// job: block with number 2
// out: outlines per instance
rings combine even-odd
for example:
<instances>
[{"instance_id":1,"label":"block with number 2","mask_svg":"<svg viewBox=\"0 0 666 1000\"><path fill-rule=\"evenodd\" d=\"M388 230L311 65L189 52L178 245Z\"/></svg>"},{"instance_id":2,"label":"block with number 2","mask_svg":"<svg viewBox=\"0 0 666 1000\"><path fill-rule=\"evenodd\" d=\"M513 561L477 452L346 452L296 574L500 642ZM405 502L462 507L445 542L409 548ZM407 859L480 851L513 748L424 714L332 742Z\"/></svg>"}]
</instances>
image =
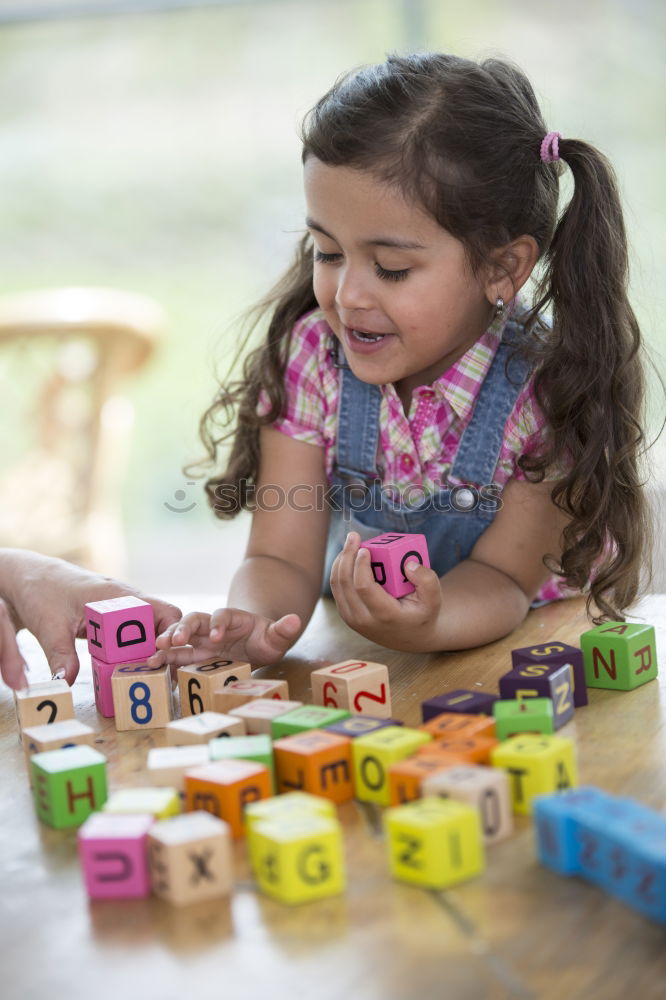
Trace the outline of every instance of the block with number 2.
<instances>
[{"instance_id":1,"label":"block with number 2","mask_svg":"<svg viewBox=\"0 0 666 1000\"><path fill-rule=\"evenodd\" d=\"M362 661L347 660L313 671L311 675L313 703L324 707L341 708L356 714L365 714L380 718L389 718L391 714L391 698L389 684L388 667L384 664Z\"/></svg>"}]
</instances>

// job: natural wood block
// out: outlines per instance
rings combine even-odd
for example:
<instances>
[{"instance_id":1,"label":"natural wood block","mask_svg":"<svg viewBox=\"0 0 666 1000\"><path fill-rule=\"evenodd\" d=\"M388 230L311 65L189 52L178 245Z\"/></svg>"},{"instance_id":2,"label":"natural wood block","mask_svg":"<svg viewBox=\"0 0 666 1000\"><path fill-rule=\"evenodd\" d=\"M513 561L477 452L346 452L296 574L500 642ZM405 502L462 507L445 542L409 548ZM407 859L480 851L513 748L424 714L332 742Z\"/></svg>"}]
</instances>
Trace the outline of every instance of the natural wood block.
<instances>
[{"instance_id":1,"label":"natural wood block","mask_svg":"<svg viewBox=\"0 0 666 1000\"><path fill-rule=\"evenodd\" d=\"M172 695L169 665L150 667L145 662L117 665L112 676L112 686L116 729L120 731L149 729L165 727L172 717Z\"/></svg>"},{"instance_id":2,"label":"natural wood block","mask_svg":"<svg viewBox=\"0 0 666 1000\"><path fill-rule=\"evenodd\" d=\"M497 740L483 735L463 736L433 739L418 750L419 755L435 755L440 754L451 755L461 762L481 764L489 763L491 753L498 744Z\"/></svg>"},{"instance_id":3,"label":"natural wood block","mask_svg":"<svg viewBox=\"0 0 666 1000\"><path fill-rule=\"evenodd\" d=\"M485 863L480 820L478 811L465 803L436 797L429 797L385 810L384 821L389 852L389 864L392 875L399 880L434 889L444 889L482 873Z\"/></svg>"},{"instance_id":4,"label":"natural wood block","mask_svg":"<svg viewBox=\"0 0 666 1000\"><path fill-rule=\"evenodd\" d=\"M250 853L258 885L262 892L284 903L297 904L340 894L344 891L346 881L341 828L337 820L320 816L300 814L287 817L277 817L259 822L251 830L252 847Z\"/></svg>"},{"instance_id":5,"label":"natural wood block","mask_svg":"<svg viewBox=\"0 0 666 1000\"><path fill-rule=\"evenodd\" d=\"M245 734L245 725L241 719L216 712L207 711L168 723L166 727L166 736L167 744L174 746L179 746L198 743L205 744L217 737L224 737L241 736Z\"/></svg>"},{"instance_id":6,"label":"natural wood block","mask_svg":"<svg viewBox=\"0 0 666 1000\"><path fill-rule=\"evenodd\" d=\"M153 815L110 815L106 813L93 813L78 830L78 850L88 896L92 899L115 898L137 898L149 896L150 892L147 852L147 835L154 822Z\"/></svg>"},{"instance_id":7,"label":"natural wood block","mask_svg":"<svg viewBox=\"0 0 666 1000\"><path fill-rule=\"evenodd\" d=\"M27 689L15 692L15 704L19 728L22 730L28 727L46 725L75 718L72 693L65 680L53 680L30 685Z\"/></svg>"},{"instance_id":8,"label":"natural wood block","mask_svg":"<svg viewBox=\"0 0 666 1000\"><path fill-rule=\"evenodd\" d=\"M303 702L291 700L279 700L259 698L231 710L228 715L241 719L244 723L247 735L271 735L271 728L273 719L302 706Z\"/></svg>"},{"instance_id":9,"label":"natural wood block","mask_svg":"<svg viewBox=\"0 0 666 1000\"><path fill-rule=\"evenodd\" d=\"M422 785L423 797L438 796L468 803L479 812L484 840L487 845L508 837L513 831L512 803L507 773L500 769L481 766L459 766L439 770L424 778Z\"/></svg>"},{"instance_id":10,"label":"natural wood block","mask_svg":"<svg viewBox=\"0 0 666 1000\"><path fill-rule=\"evenodd\" d=\"M571 788L577 785L577 769L573 743L566 737L525 734L500 743L491 753L491 762L494 767L502 767L509 775L514 812L526 815L531 813L533 799L537 796Z\"/></svg>"},{"instance_id":11,"label":"natural wood block","mask_svg":"<svg viewBox=\"0 0 666 1000\"><path fill-rule=\"evenodd\" d=\"M349 717L350 713L343 709L335 709L312 705L305 705L274 718L271 725L271 735L274 740L287 736L314 729L323 729L330 725Z\"/></svg>"},{"instance_id":12,"label":"natural wood block","mask_svg":"<svg viewBox=\"0 0 666 1000\"><path fill-rule=\"evenodd\" d=\"M213 707L215 711L226 713L255 699L265 699L288 700L289 696L288 683L282 680L259 680L249 679L230 683L221 689L216 690L213 695Z\"/></svg>"},{"instance_id":13,"label":"natural wood block","mask_svg":"<svg viewBox=\"0 0 666 1000\"><path fill-rule=\"evenodd\" d=\"M113 717L114 713L113 698L111 680L116 664L106 662L91 655L91 663L96 706L99 713L104 717Z\"/></svg>"},{"instance_id":14,"label":"natural wood block","mask_svg":"<svg viewBox=\"0 0 666 1000\"><path fill-rule=\"evenodd\" d=\"M498 696L488 692L458 689L428 699L421 703L422 719L424 723L443 713L455 713L492 715L492 707Z\"/></svg>"},{"instance_id":15,"label":"natural wood block","mask_svg":"<svg viewBox=\"0 0 666 1000\"><path fill-rule=\"evenodd\" d=\"M184 778L185 772L194 767L203 765L211 761L207 744L193 744L184 746L151 748L148 752L146 768L149 780L156 785L176 788L182 796L185 788Z\"/></svg>"},{"instance_id":16,"label":"natural wood block","mask_svg":"<svg viewBox=\"0 0 666 1000\"><path fill-rule=\"evenodd\" d=\"M173 904L182 905L229 895L232 888L232 859L230 830L227 823L205 811L197 811L154 823L148 838L148 852L153 892Z\"/></svg>"},{"instance_id":17,"label":"natural wood block","mask_svg":"<svg viewBox=\"0 0 666 1000\"><path fill-rule=\"evenodd\" d=\"M452 712L445 712L434 716L428 721L422 724L419 728L429 733L436 739L440 737L445 738L453 736L466 736L483 735L492 738L496 736L494 718L484 715L475 715Z\"/></svg>"},{"instance_id":18,"label":"natural wood block","mask_svg":"<svg viewBox=\"0 0 666 1000\"><path fill-rule=\"evenodd\" d=\"M654 627L650 625L616 622L607 622L582 634L580 638L584 659L587 686L623 690L631 690L655 678L658 672L655 633Z\"/></svg>"},{"instance_id":19,"label":"natural wood block","mask_svg":"<svg viewBox=\"0 0 666 1000\"><path fill-rule=\"evenodd\" d=\"M350 739L320 730L313 730L280 739L273 744L278 792L300 790L321 796L339 804L349 801L354 797L354 787L352 782Z\"/></svg>"},{"instance_id":20,"label":"natural wood block","mask_svg":"<svg viewBox=\"0 0 666 1000\"><path fill-rule=\"evenodd\" d=\"M22 741L26 759L26 763L29 771L32 754L51 750L67 748L75 745L93 745L97 734L92 728L75 719L64 719L66 720L49 724L29 727L22 731Z\"/></svg>"},{"instance_id":21,"label":"natural wood block","mask_svg":"<svg viewBox=\"0 0 666 1000\"><path fill-rule=\"evenodd\" d=\"M573 689L574 681L573 668L568 663L561 666L544 664L527 664L514 669L501 677L499 681L500 700L514 699L519 701L540 698L550 698L553 704L553 722L555 729L559 728L572 718L574 711L574 694Z\"/></svg>"},{"instance_id":22,"label":"natural wood block","mask_svg":"<svg viewBox=\"0 0 666 1000\"><path fill-rule=\"evenodd\" d=\"M109 663L121 663L148 657L155 652L155 630L152 606L139 598L127 595L85 604L87 641L91 656Z\"/></svg>"},{"instance_id":23,"label":"natural wood block","mask_svg":"<svg viewBox=\"0 0 666 1000\"><path fill-rule=\"evenodd\" d=\"M414 585L408 580L405 571L405 565L410 559L430 568L429 557L426 538L423 534L388 532L372 538L361 543L361 548L367 548L370 553L373 578L392 596L398 599L415 591Z\"/></svg>"},{"instance_id":24,"label":"natural wood block","mask_svg":"<svg viewBox=\"0 0 666 1000\"><path fill-rule=\"evenodd\" d=\"M110 795L103 807L104 813L121 814L148 814L157 819L164 819L181 813L181 801L176 787L160 787L148 786L118 789Z\"/></svg>"},{"instance_id":25,"label":"natural wood block","mask_svg":"<svg viewBox=\"0 0 666 1000\"><path fill-rule=\"evenodd\" d=\"M192 664L179 667L177 672L180 697L181 713L183 717L199 714L203 712L213 710L213 696L215 691L233 682L251 678L251 666L248 662L223 659L212 659L200 664Z\"/></svg>"},{"instance_id":26,"label":"natural wood block","mask_svg":"<svg viewBox=\"0 0 666 1000\"><path fill-rule=\"evenodd\" d=\"M375 802L381 805L388 805L390 796L388 781L388 770L391 765L409 756L431 740L430 735L419 730L398 726L382 728L352 741L351 745L355 795L361 801Z\"/></svg>"},{"instance_id":27,"label":"natural wood block","mask_svg":"<svg viewBox=\"0 0 666 1000\"><path fill-rule=\"evenodd\" d=\"M91 746L82 745L35 754L31 762L33 793L37 815L40 820L53 828L60 829L78 826L94 811L100 810L107 796L106 758Z\"/></svg>"},{"instance_id":28,"label":"natural wood block","mask_svg":"<svg viewBox=\"0 0 666 1000\"><path fill-rule=\"evenodd\" d=\"M434 756L418 755L391 764L388 770L389 804L393 806L398 805L421 798L425 794L422 790L425 779L434 774L451 769L451 763L447 758L443 759L435 755Z\"/></svg>"},{"instance_id":29,"label":"natural wood block","mask_svg":"<svg viewBox=\"0 0 666 1000\"><path fill-rule=\"evenodd\" d=\"M193 811L203 809L224 820L229 824L233 837L241 837L244 832L244 809L249 803L271 796L271 775L265 766L242 760L222 760L191 769L185 773L186 811Z\"/></svg>"},{"instance_id":30,"label":"natural wood block","mask_svg":"<svg viewBox=\"0 0 666 1000\"><path fill-rule=\"evenodd\" d=\"M512 666L513 670L525 666L534 666L538 667L544 664L551 666L570 666L573 674L574 696L574 707L581 707L588 703L587 689L585 677L584 660L582 650L572 645L563 642L553 640L548 642L511 650Z\"/></svg>"},{"instance_id":31,"label":"natural wood block","mask_svg":"<svg viewBox=\"0 0 666 1000\"><path fill-rule=\"evenodd\" d=\"M312 671L311 678L313 703L327 707L346 709L353 713L387 718L391 716L391 702L388 667L383 664L364 661L348 660Z\"/></svg>"}]
</instances>

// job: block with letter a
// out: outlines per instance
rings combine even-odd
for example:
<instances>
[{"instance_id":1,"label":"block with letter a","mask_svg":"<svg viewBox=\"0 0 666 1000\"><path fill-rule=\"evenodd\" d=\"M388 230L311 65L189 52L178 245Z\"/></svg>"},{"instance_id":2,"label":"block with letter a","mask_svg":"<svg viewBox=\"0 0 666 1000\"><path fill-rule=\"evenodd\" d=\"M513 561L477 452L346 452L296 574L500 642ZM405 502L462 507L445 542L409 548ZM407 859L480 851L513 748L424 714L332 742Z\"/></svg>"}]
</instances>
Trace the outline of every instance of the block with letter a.
<instances>
[{"instance_id":1,"label":"block with letter a","mask_svg":"<svg viewBox=\"0 0 666 1000\"><path fill-rule=\"evenodd\" d=\"M372 662L348 660L312 671L311 678L313 703L321 706L346 709L354 714L369 715L379 718L389 718L391 714L391 700L388 667L383 664Z\"/></svg>"}]
</instances>

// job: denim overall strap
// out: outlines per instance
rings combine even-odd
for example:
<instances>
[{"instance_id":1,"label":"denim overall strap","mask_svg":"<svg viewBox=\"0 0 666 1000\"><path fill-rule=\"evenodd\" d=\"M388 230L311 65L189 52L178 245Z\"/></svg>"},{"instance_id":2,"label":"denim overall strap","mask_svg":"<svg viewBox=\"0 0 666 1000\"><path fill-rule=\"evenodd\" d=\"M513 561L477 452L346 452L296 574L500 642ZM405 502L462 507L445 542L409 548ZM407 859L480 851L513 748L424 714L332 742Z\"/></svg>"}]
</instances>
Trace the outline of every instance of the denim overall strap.
<instances>
[{"instance_id":1,"label":"denim overall strap","mask_svg":"<svg viewBox=\"0 0 666 1000\"><path fill-rule=\"evenodd\" d=\"M345 480L354 481L360 480L373 481L378 478L377 459L380 419L381 391L378 386L363 382L354 375L349 366L340 364L339 368L341 377L339 400L336 446L336 474Z\"/></svg>"}]
</instances>

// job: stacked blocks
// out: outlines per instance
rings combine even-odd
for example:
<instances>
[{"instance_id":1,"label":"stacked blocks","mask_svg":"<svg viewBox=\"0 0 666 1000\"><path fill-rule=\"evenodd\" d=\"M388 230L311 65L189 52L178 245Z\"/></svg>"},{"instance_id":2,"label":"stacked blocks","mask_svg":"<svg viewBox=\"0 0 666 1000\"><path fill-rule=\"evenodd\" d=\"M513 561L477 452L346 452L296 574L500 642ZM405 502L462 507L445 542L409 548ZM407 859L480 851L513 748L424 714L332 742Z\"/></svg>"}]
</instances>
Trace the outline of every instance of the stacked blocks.
<instances>
[{"instance_id":1,"label":"stacked blocks","mask_svg":"<svg viewBox=\"0 0 666 1000\"><path fill-rule=\"evenodd\" d=\"M415 587L407 578L404 567L409 560L414 560L429 568L430 564L426 538L421 534L384 533L361 543L360 548L368 548L371 558L371 567L374 579L392 596L398 599L414 591Z\"/></svg>"},{"instance_id":2,"label":"stacked blocks","mask_svg":"<svg viewBox=\"0 0 666 1000\"><path fill-rule=\"evenodd\" d=\"M582 634L580 640L584 658L587 687L609 688L619 690L631 690L655 678L658 672L654 626L619 622L607 622Z\"/></svg>"},{"instance_id":3,"label":"stacked blocks","mask_svg":"<svg viewBox=\"0 0 666 1000\"><path fill-rule=\"evenodd\" d=\"M573 674L573 696L575 708L588 704L583 657L581 649L562 642L551 641L543 644L515 649L511 651L513 669L533 665L547 665L553 667L569 666Z\"/></svg>"},{"instance_id":4,"label":"stacked blocks","mask_svg":"<svg viewBox=\"0 0 666 1000\"><path fill-rule=\"evenodd\" d=\"M573 669L569 664L559 665L550 665L546 663L529 663L520 666L502 676L499 682L500 699L505 700L541 699L546 698L551 699L553 706L552 719L555 729L559 728L572 718L574 712Z\"/></svg>"},{"instance_id":5,"label":"stacked blocks","mask_svg":"<svg viewBox=\"0 0 666 1000\"><path fill-rule=\"evenodd\" d=\"M313 702L324 707L341 708L357 714L368 714L378 717L388 718L391 714L391 701L389 683L388 667L384 664L362 661L349 660L313 671L311 675Z\"/></svg>"},{"instance_id":6,"label":"stacked blocks","mask_svg":"<svg viewBox=\"0 0 666 1000\"><path fill-rule=\"evenodd\" d=\"M151 888L146 851L147 834L154 822L153 816L140 814L118 815L103 813L95 813L87 819L78 832L78 848L87 894L93 899L126 898L139 898L148 896Z\"/></svg>"},{"instance_id":7,"label":"stacked blocks","mask_svg":"<svg viewBox=\"0 0 666 1000\"><path fill-rule=\"evenodd\" d=\"M92 812L101 809L107 797L106 758L91 746L81 745L33 755L31 764L33 791L36 810L39 820L56 829L80 826Z\"/></svg>"},{"instance_id":8,"label":"stacked blocks","mask_svg":"<svg viewBox=\"0 0 666 1000\"><path fill-rule=\"evenodd\" d=\"M251 667L248 662L219 659L211 659L203 663L181 666L177 671L180 699L181 713L183 717L199 714L213 709L213 696L217 691L234 682L251 679Z\"/></svg>"},{"instance_id":9,"label":"stacked blocks","mask_svg":"<svg viewBox=\"0 0 666 1000\"><path fill-rule=\"evenodd\" d=\"M491 762L494 767L503 767L510 777L513 806L515 813L527 815L531 813L533 799L537 796L574 787L577 783L577 771L572 740L563 737L544 735L525 734L510 739L498 745L491 753Z\"/></svg>"}]
</instances>

